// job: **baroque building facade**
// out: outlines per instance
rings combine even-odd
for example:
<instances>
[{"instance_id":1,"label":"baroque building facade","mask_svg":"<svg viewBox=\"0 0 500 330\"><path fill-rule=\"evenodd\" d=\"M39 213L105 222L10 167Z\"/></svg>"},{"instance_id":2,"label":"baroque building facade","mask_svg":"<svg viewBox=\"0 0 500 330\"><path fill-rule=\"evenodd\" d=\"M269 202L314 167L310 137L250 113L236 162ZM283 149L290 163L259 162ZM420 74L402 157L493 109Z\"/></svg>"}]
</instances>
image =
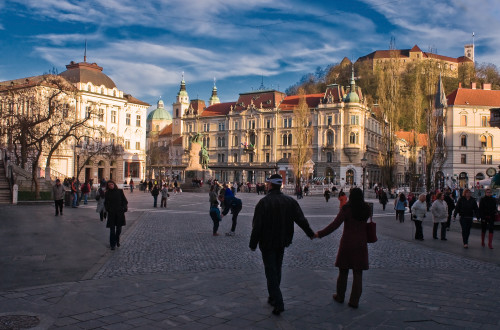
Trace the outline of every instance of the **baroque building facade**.
<instances>
[{"instance_id":1,"label":"baroque building facade","mask_svg":"<svg viewBox=\"0 0 500 330\"><path fill-rule=\"evenodd\" d=\"M342 186L360 186L363 181L362 158L367 160L365 184L380 182L381 176L379 164L384 157L379 150L383 149L383 125L365 103L360 88L356 86L353 73L350 86L346 89L336 84L328 85L324 93L288 96L279 91L263 89L240 94L237 101L221 103L217 96L217 89L214 85L208 104L201 100L189 100L184 79L172 108L174 121L160 132L158 138L158 145L168 147L171 161L164 165L166 172L185 180L183 171L188 162L187 155L191 139L196 134L201 134L201 139L209 154L209 167L219 181L262 183L269 174L279 171L289 183L297 181L293 174L292 156L297 146L295 131L294 110L298 105L301 98L305 99L309 112L313 134L310 145L312 150L311 157L302 170L301 180L322 180Z\"/></svg>"},{"instance_id":2,"label":"baroque building facade","mask_svg":"<svg viewBox=\"0 0 500 330\"><path fill-rule=\"evenodd\" d=\"M88 63L85 58L83 62L66 64L66 70L58 75L71 84L76 92L71 94L68 104L73 112L69 115L78 118L88 118L86 124L87 128L76 130L77 136L69 138L60 146L52 156L50 165L46 167L47 152L42 153L39 163L42 172L45 171L45 177L71 177L79 175L80 181L92 179L96 184L101 178L112 179L121 184L125 180L133 179L137 180L145 178L146 158L146 115L149 105L120 90L110 78L102 72L103 68L94 63ZM0 88L5 94L11 92L16 93L32 87L43 80L43 76L25 78L0 82ZM51 89L50 85L42 88Z\"/></svg>"}]
</instances>

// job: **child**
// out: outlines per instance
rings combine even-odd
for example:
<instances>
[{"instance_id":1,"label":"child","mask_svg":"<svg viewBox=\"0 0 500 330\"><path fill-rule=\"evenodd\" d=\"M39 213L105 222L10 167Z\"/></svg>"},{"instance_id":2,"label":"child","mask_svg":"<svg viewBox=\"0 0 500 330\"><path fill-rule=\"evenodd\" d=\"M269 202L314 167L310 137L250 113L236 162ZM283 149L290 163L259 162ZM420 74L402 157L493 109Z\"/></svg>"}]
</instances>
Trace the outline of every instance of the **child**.
<instances>
[{"instance_id":1,"label":"child","mask_svg":"<svg viewBox=\"0 0 500 330\"><path fill-rule=\"evenodd\" d=\"M221 217L220 211L218 206L218 202L214 202L216 203L211 203L210 210L210 212L209 213L213 222L213 236L219 236L219 234L217 233L219 225L219 222L222 220Z\"/></svg>"}]
</instances>

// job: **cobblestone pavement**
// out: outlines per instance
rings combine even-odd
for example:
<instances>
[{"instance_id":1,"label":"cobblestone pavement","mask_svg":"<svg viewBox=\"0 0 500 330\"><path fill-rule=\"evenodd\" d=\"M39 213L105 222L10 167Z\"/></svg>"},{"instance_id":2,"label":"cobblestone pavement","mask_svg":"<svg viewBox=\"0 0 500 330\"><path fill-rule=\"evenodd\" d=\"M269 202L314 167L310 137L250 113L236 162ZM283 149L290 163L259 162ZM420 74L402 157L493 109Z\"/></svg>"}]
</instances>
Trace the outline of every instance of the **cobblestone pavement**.
<instances>
[{"instance_id":1,"label":"cobblestone pavement","mask_svg":"<svg viewBox=\"0 0 500 330\"><path fill-rule=\"evenodd\" d=\"M151 197L147 194L129 194L131 216L137 217L126 230L121 247L114 251L108 250L81 279L65 282L0 292L0 315L18 315L37 316L40 320L39 328L64 329L89 329L93 328L116 329L161 329L170 328L193 329L371 329L500 329L500 315L498 308L500 263L498 236L495 241L499 251L479 247L477 228L472 231L470 250L462 249L458 224L453 224L447 242L431 239L429 223L424 226L426 242L412 241L412 222L397 223L391 211L382 212L375 204L379 241L370 245L370 270L364 272L364 287L359 309L355 310L332 301L337 270L333 265L340 237L340 230L321 240L309 240L297 226L293 244L285 252L282 286L286 311L279 317L271 316L260 253L250 251L248 245L254 206L261 197L254 194L241 194L244 206L239 218L236 237L211 236L212 223L207 211L208 197L204 194L186 193L172 197L166 210L149 208ZM313 229L318 230L329 223L338 210L338 202L334 199L326 204L323 198L313 196L299 200ZM223 219L219 232L223 233L229 229L231 220L229 215Z\"/></svg>"}]
</instances>

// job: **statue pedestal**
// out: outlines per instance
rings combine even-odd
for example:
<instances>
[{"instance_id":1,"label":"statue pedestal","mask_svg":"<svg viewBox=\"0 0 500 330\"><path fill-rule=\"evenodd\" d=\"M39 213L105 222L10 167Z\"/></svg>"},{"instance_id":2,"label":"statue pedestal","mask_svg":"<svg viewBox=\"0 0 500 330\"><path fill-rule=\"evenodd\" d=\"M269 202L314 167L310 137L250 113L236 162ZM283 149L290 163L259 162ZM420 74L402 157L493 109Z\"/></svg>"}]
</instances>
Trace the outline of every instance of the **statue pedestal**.
<instances>
[{"instance_id":1,"label":"statue pedestal","mask_svg":"<svg viewBox=\"0 0 500 330\"><path fill-rule=\"evenodd\" d=\"M185 171L185 176L187 184L188 182L189 184L192 179L196 179L203 180L204 182L211 178L212 178L213 172L212 170L208 169L191 169L187 168Z\"/></svg>"}]
</instances>

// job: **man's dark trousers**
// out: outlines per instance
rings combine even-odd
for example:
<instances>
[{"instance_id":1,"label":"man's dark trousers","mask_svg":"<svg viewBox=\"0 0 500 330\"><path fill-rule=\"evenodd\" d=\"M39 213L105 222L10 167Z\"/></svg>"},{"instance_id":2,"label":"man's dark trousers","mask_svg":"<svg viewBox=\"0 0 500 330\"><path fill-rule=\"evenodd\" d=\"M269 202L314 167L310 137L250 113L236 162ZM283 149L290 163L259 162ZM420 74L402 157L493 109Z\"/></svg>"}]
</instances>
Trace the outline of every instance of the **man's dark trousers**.
<instances>
[{"instance_id":1,"label":"man's dark trousers","mask_svg":"<svg viewBox=\"0 0 500 330\"><path fill-rule=\"evenodd\" d=\"M279 248L275 249L271 249L261 250L265 271L269 296L274 303L274 307L280 310L284 310L284 306L282 294L280 289L281 275L282 264L284 253L284 248Z\"/></svg>"}]
</instances>

